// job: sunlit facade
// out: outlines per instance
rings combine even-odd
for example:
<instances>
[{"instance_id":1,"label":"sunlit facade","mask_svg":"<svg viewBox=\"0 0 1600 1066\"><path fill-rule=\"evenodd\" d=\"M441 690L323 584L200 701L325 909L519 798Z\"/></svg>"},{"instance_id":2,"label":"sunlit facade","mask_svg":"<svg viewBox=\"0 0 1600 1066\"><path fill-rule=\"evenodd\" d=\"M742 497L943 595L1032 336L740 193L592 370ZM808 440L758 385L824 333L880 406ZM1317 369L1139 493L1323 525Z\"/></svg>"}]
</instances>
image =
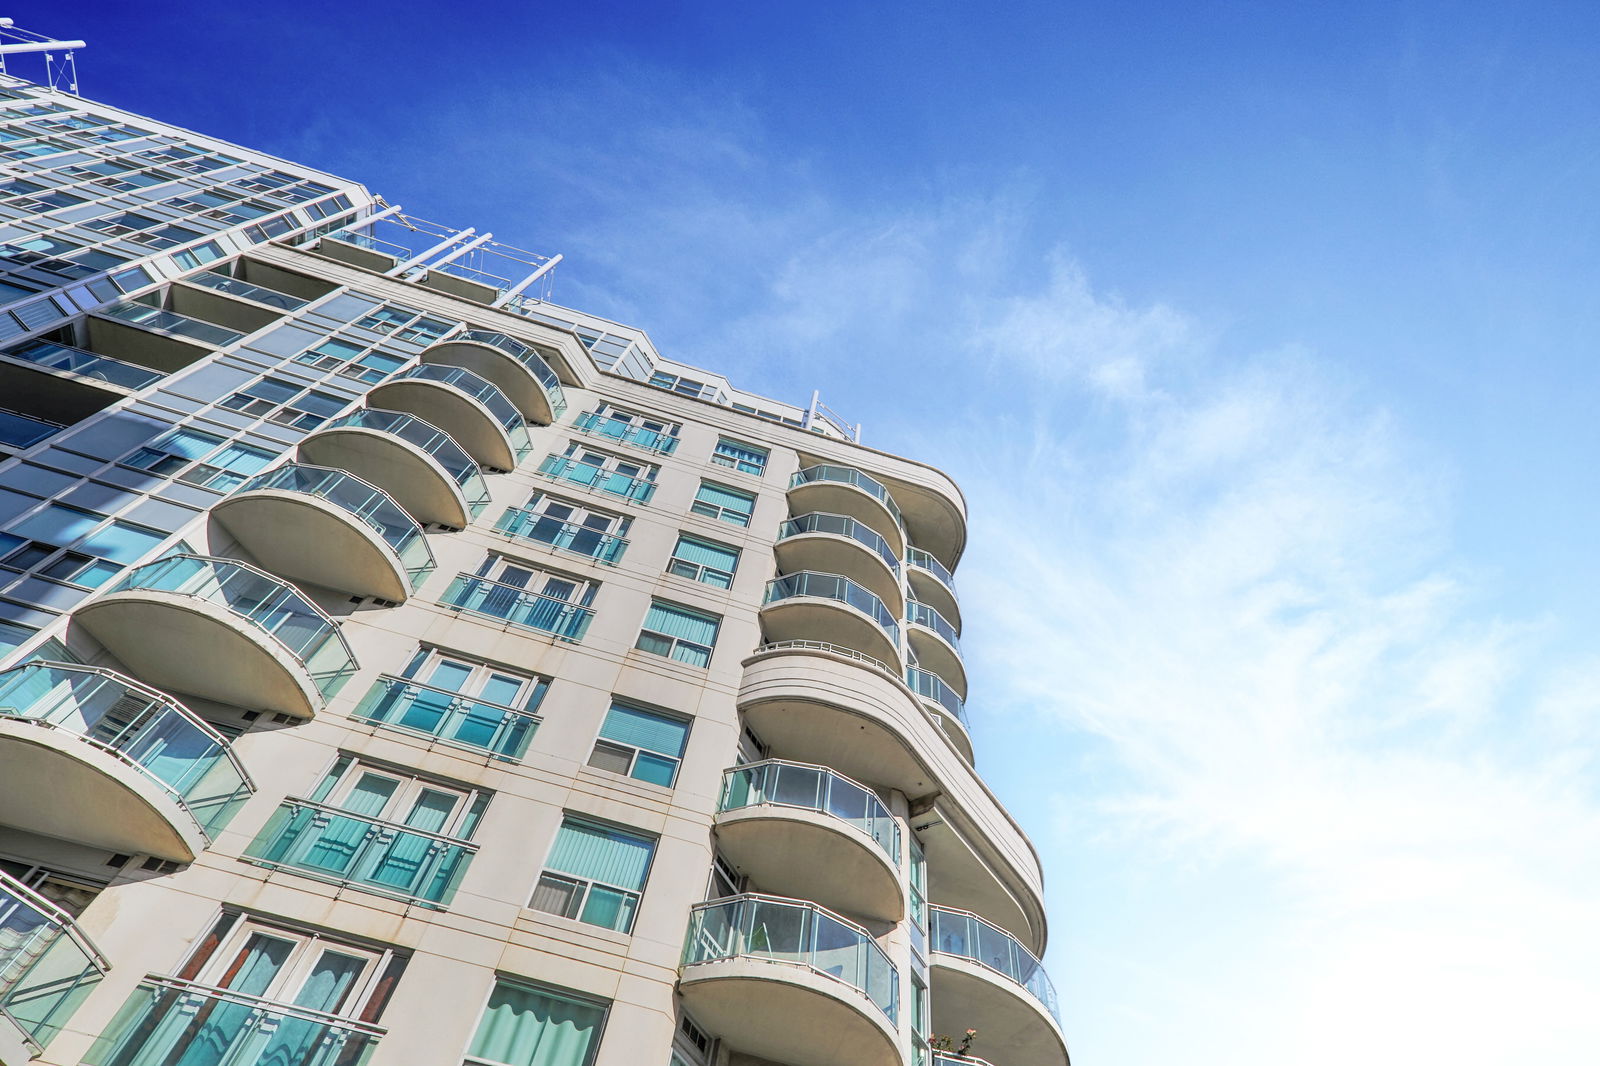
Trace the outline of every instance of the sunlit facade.
<instances>
[{"instance_id":1,"label":"sunlit facade","mask_svg":"<svg viewBox=\"0 0 1600 1066\"><path fill-rule=\"evenodd\" d=\"M995 1066L1067 1066L1058 1003L1038 959L1047 940L1039 857L974 769L955 572L968 532L962 494L938 469L870 449L826 407L769 401L659 354L643 331L549 302L555 259L414 218L354 182L16 79L0 81L0 868L0 1066L588 1066L887 1066L985 1061Z\"/></svg>"}]
</instances>

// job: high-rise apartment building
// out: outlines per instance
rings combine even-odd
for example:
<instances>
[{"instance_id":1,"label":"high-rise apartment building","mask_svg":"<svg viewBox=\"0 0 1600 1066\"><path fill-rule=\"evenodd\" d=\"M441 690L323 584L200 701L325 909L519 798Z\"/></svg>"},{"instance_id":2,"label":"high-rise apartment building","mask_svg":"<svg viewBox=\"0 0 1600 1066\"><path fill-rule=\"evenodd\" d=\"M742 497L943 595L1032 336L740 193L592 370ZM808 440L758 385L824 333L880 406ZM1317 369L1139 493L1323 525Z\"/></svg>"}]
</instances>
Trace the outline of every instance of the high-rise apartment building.
<instances>
[{"instance_id":1,"label":"high-rise apartment building","mask_svg":"<svg viewBox=\"0 0 1600 1066\"><path fill-rule=\"evenodd\" d=\"M1055 994L1038 961L1047 939L1039 857L974 768L955 580L967 533L962 494L938 469L871 449L815 401L806 409L742 393L718 376L661 358L642 331L540 300L553 260L411 217L354 182L13 78L0 81L0 990L0 1066L754 1066L903 1066L987 1061L995 1066L1067 1066Z\"/></svg>"}]
</instances>

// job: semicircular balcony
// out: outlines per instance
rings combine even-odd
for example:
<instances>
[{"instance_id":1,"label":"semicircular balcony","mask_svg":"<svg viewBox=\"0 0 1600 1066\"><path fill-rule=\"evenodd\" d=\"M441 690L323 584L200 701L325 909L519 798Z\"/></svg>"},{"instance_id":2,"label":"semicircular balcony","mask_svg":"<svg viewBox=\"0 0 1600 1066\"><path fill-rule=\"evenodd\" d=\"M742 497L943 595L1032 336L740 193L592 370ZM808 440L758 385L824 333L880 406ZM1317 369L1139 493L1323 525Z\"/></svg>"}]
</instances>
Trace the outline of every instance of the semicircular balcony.
<instances>
[{"instance_id":1,"label":"semicircular balcony","mask_svg":"<svg viewBox=\"0 0 1600 1066\"><path fill-rule=\"evenodd\" d=\"M934 717L936 723L970 764L974 759L974 752L964 702L944 680L930 671L912 666L906 670L906 683Z\"/></svg>"},{"instance_id":2,"label":"semicircular balcony","mask_svg":"<svg viewBox=\"0 0 1600 1066\"><path fill-rule=\"evenodd\" d=\"M767 760L727 769L715 823L720 853L755 885L813 901L836 911L896 923L906 915L906 902L900 874L902 828L873 791L826 767L780 760Z\"/></svg>"},{"instance_id":3,"label":"semicircular balcony","mask_svg":"<svg viewBox=\"0 0 1600 1066\"><path fill-rule=\"evenodd\" d=\"M977 1029L985 1055L1009 1066L1068 1066L1069 1060L1054 987L1038 959L1010 934L971 912L929 905L930 991L933 1030L940 1033Z\"/></svg>"},{"instance_id":4,"label":"semicircular balcony","mask_svg":"<svg viewBox=\"0 0 1600 1066\"><path fill-rule=\"evenodd\" d=\"M961 630L962 622L953 574L931 553L913 545L909 547L906 557L906 577L912 598L932 606L953 625L958 634Z\"/></svg>"},{"instance_id":5,"label":"semicircular balcony","mask_svg":"<svg viewBox=\"0 0 1600 1066\"><path fill-rule=\"evenodd\" d=\"M312 718L357 670L356 662L337 624L290 584L237 560L178 554L135 568L104 592L80 605L72 617L133 674L165 691L189 694L239 707Z\"/></svg>"},{"instance_id":6,"label":"semicircular balcony","mask_svg":"<svg viewBox=\"0 0 1600 1066\"><path fill-rule=\"evenodd\" d=\"M692 910L678 986L685 1007L702 1027L717 1034L729 1049L791 1066L898 1066L902 1062L898 1044L898 974L895 966L864 928L811 902L748 893L696 905Z\"/></svg>"},{"instance_id":7,"label":"semicircular balcony","mask_svg":"<svg viewBox=\"0 0 1600 1066\"><path fill-rule=\"evenodd\" d=\"M21 1066L40 1055L110 968L107 960L75 923L72 916L14 878L0 870L0 1062Z\"/></svg>"},{"instance_id":8,"label":"semicircular balcony","mask_svg":"<svg viewBox=\"0 0 1600 1066\"><path fill-rule=\"evenodd\" d=\"M955 627L931 606L913 599L908 601L905 616L905 632L910 651L918 666L940 676L964 700L967 694L968 682L964 662L960 650L959 635Z\"/></svg>"},{"instance_id":9,"label":"semicircular balcony","mask_svg":"<svg viewBox=\"0 0 1600 1066\"><path fill-rule=\"evenodd\" d=\"M255 788L225 739L172 697L107 669L62 663L34 662L0 673L0 780L5 780L8 798L0 822L26 831L117 852L153 855L170 861L189 862L213 840Z\"/></svg>"},{"instance_id":10,"label":"semicircular balcony","mask_svg":"<svg viewBox=\"0 0 1600 1066\"><path fill-rule=\"evenodd\" d=\"M904 594L900 580L900 564L886 540L872 528L849 516L818 512L796 515L781 524L774 550L779 569L786 572L810 571L837 574L850 578L871 591L897 616L904 610Z\"/></svg>"},{"instance_id":11,"label":"semicircular balcony","mask_svg":"<svg viewBox=\"0 0 1600 1066\"><path fill-rule=\"evenodd\" d=\"M759 618L767 642L798 640L821 641L841 645L878 660L899 662L900 631L894 615L874 593L846 576L812 571L784 574L768 582Z\"/></svg>"},{"instance_id":12,"label":"semicircular balcony","mask_svg":"<svg viewBox=\"0 0 1600 1066\"><path fill-rule=\"evenodd\" d=\"M382 489L420 523L463 528L486 507L491 497L479 465L446 432L409 413L370 408L357 410L324 424L301 441L297 455L307 463L344 469Z\"/></svg>"},{"instance_id":13,"label":"semicircular balcony","mask_svg":"<svg viewBox=\"0 0 1600 1066\"><path fill-rule=\"evenodd\" d=\"M966 505L958 487L946 475L931 469L924 469L911 476L883 476L883 481L899 506L909 541L930 553L948 569L954 569L964 550L967 538Z\"/></svg>"},{"instance_id":14,"label":"semicircular balcony","mask_svg":"<svg viewBox=\"0 0 1600 1066\"><path fill-rule=\"evenodd\" d=\"M497 386L530 422L547 426L558 420L567 409L567 401L558 377L535 347L495 331L469 329L433 344L421 353L422 363L464 368Z\"/></svg>"},{"instance_id":15,"label":"semicircular balcony","mask_svg":"<svg viewBox=\"0 0 1600 1066\"><path fill-rule=\"evenodd\" d=\"M904 793L915 809L920 804L930 809L917 835L927 858L928 898L946 905L970 909L1011 932L1036 952L1043 949L1046 928L1039 857L1022 830L980 778L948 732L940 730L925 698L911 689L904 669L877 661L854 650L815 640L763 645L746 661L737 702L744 721L767 743L790 759L825 766L850 777Z\"/></svg>"},{"instance_id":16,"label":"semicircular balcony","mask_svg":"<svg viewBox=\"0 0 1600 1066\"><path fill-rule=\"evenodd\" d=\"M818 464L798 470L791 478L788 494L791 511L795 513L822 512L853 517L879 533L889 544L892 554L898 558L904 556L907 543L900 509L886 487L874 478L854 468L831 464Z\"/></svg>"},{"instance_id":17,"label":"semicircular balcony","mask_svg":"<svg viewBox=\"0 0 1600 1066\"><path fill-rule=\"evenodd\" d=\"M402 603L434 568L434 559L421 526L385 492L346 470L292 463L253 476L212 508L212 514L263 567L277 574L355 595Z\"/></svg>"},{"instance_id":18,"label":"semicircular balcony","mask_svg":"<svg viewBox=\"0 0 1600 1066\"><path fill-rule=\"evenodd\" d=\"M510 470L533 449L524 417L508 397L494 384L466 368L428 364L411 367L373 387L366 396L370 406L413 414L445 432L481 465L498 470Z\"/></svg>"}]
</instances>

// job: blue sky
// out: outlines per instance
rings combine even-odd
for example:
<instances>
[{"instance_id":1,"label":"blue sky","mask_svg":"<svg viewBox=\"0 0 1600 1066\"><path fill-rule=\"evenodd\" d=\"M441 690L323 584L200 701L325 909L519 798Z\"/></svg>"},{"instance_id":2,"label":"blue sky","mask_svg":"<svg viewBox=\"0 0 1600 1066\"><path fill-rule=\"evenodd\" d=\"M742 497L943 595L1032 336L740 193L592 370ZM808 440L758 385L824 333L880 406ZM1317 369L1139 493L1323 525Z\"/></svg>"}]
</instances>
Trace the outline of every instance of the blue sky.
<instances>
[{"instance_id":1,"label":"blue sky","mask_svg":"<svg viewBox=\"0 0 1600 1066\"><path fill-rule=\"evenodd\" d=\"M1594 560L1600 161L1598 7L1581 4L695 4L467 5L286 3L257 9L94 3L12 5L22 25L90 40L81 65L85 94L351 176L419 214L564 256L554 298L646 327L666 355L725 371L740 385L800 402L816 387L877 446L932 460L959 477L974 508L972 547L961 569L980 767L1029 828L1045 857L1054 932L1049 956L1077 1063L1095 1066L1587 1062L1600 1038L1600 789L1600 616Z\"/></svg>"}]
</instances>

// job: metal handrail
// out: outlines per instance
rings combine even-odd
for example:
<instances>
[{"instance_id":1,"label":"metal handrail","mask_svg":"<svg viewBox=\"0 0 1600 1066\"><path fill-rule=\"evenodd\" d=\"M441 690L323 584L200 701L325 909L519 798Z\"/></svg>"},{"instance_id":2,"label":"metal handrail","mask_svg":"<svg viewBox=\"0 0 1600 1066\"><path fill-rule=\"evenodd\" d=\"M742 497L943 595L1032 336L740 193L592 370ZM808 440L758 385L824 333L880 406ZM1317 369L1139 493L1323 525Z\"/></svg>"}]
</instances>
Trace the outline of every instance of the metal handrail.
<instances>
[{"instance_id":1,"label":"metal handrail","mask_svg":"<svg viewBox=\"0 0 1600 1066\"><path fill-rule=\"evenodd\" d=\"M802 596L833 600L855 608L870 616L888 634L898 647L900 631L893 615L874 592L845 576L817 571L802 570L778 576L768 582L763 605ZM813 578L840 583L833 592L825 591L825 582ZM852 601L864 598L865 606ZM820 587L814 590L810 587L815 583Z\"/></svg>"},{"instance_id":2,"label":"metal handrail","mask_svg":"<svg viewBox=\"0 0 1600 1066\"><path fill-rule=\"evenodd\" d=\"M906 618L907 622L929 629L939 635L959 653L960 649L959 636L954 626L930 605L912 599L907 601Z\"/></svg>"},{"instance_id":3,"label":"metal handrail","mask_svg":"<svg viewBox=\"0 0 1600 1066\"><path fill-rule=\"evenodd\" d=\"M908 546L907 555L908 565L931 573L954 597L956 593L953 574L935 557L925 550L914 546Z\"/></svg>"},{"instance_id":4,"label":"metal handrail","mask_svg":"<svg viewBox=\"0 0 1600 1066\"><path fill-rule=\"evenodd\" d=\"M931 952L949 955L975 963L1026 989L1059 1023L1060 1019L1057 999L1053 984L1040 961L1015 936L974 912L958 908L930 903L927 906L934 935L930 944ZM984 960L975 946L969 948L969 953L945 951L938 946L937 915L942 913L967 919L985 927L1004 940L1032 965L1032 970L1042 981L1045 994L1041 993L1017 974L1008 973Z\"/></svg>"},{"instance_id":5,"label":"metal handrail","mask_svg":"<svg viewBox=\"0 0 1600 1066\"><path fill-rule=\"evenodd\" d=\"M825 534L845 537L853 540L875 552L894 574L899 575L901 564L885 538L865 524L849 516L826 512L809 512L788 519L780 525L777 541L808 534Z\"/></svg>"},{"instance_id":6,"label":"metal handrail","mask_svg":"<svg viewBox=\"0 0 1600 1066\"><path fill-rule=\"evenodd\" d=\"M887 487L870 476L854 468L836 464L818 464L798 470L791 478L790 490L806 484L824 481L853 485L879 500L891 514L898 526L904 530L904 520L898 504L894 500Z\"/></svg>"},{"instance_id":7,"label":"metal handrail","mask_svg":"<svg viewBox=\"0 0 1600 1066\"><path fill-rule=\"evenodd\" d=\"M378 534L380 540L405 564L404 554L419 545L427 556L427 570L433 567L434 559L424 531L412 516L397 504L386 491L344 469L297 462L289 462L255 475L236 488L231 495L238 496L253 491L276 490L311 496L326 501L358 519ZM358 507L348 506L332 492L344 481L352 481L372 494L370 499ZM398 520L393 532L368 510L370 502L387 503ZM314 485L293 483L300 471L313 471L321 477Z\"/></svg>"},{"instance_id":8,"label":"metal handrail","mask_svg":"<svg viewBox=\"0 0 1600 1066\"><path fill-rule=\"evenodd\" d=\"M759 806L774 806L816 811L855 826L871 838L898 866L901 853L901 829L888 808L871 788L829 767L790 760L770 758L727 768L723 775L723 787L719 802L719 811L741 810ZM767 767L783 768L788 767L817 773L827 784L811 803L794 802L776 797L764 782L758 798L733 807L728 805L732 796L733 775L759 770ZM892 846L888 845L869 829L849 816L836 812L831 805L831 787L834 782L841 782L858 790L865 799L866 813L862 816L864 820L881 820L892 829Z\"/></svg>"},{"instance_id":9,"label":"metal handrail","mask_svg":"<svg viewBox=\"0 0 1600 1066\"><path fill-rule=\"evenodd\" d=\"M191 992L277 1014L281 1014L323 1024L332 1024L370 1036L379 1037L386 1035L389 1030L375 1024L326 1012L197 982L151 974L143 982L182 992Z\"/></svg>"},{"instance_id":10,"label":"metal handrail","mask_svg":"<svg viewBox=\"0 0 1600 1066\"><path fill-rule=\"evenodd\" d=\"M0 891L11 893L55 923L84 954L86 958L103 974L111 969L110 961L78 927L72 915L0 869Z\"/></svg>"}]
</instances>

